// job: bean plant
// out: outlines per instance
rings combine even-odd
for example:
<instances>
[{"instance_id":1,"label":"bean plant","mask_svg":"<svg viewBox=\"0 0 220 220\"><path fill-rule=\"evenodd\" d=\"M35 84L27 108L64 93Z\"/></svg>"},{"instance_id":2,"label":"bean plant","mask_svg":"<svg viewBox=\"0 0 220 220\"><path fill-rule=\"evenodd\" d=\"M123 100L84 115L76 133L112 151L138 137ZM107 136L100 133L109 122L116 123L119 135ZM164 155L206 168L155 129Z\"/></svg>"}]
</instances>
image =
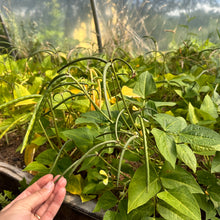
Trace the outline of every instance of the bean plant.
<instances>
[{"instance_id":1,"label":"bean plant","mask_svg":"<svg viewBox=\"0 0 220 220\"><path fill-rule=\"evenodd\" d=\"M56 73L52 80L43 87L40 93L23 96L0 105L0 109L10 109L22 101L35 99L35 103L29 117L23 142L19 149L21 153L30 152L44 144L48 147L44 150L27 165L24 170L35 172L34 181L46 173L59 174L66 177L68 181L67 189L70 193L80 195L82 202L97 198L97 204L93 212L105 211L104 219L181 219L186 220L219 219L220 196L219 174L220 150L219 119L219 102L218 49L214 48L208 49L203 45L198 45L192 42L185 42L178 50L165 53L153 51L141 56L134 58L127 56L107 58L103 56L80 57L62 66Z\"/></svg>"}]
</instances>

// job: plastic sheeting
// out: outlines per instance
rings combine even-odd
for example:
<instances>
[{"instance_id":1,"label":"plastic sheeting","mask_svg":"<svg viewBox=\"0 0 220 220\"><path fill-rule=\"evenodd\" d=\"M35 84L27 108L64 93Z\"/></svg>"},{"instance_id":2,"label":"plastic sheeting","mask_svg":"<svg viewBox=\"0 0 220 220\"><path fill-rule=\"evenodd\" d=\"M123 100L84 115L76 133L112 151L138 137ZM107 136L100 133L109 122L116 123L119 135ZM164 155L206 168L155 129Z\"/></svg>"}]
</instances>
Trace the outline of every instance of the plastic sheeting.
<instances>
[{"instance_id":1,"label":"plastic sheeting","mask_svg":"<svg viewBox=\"0 0 220 220\"><path fill-rule=\"evenodd\" d=\"M98 18L101 32L101 37L104 50L111 52L117 47L135 53L140 53L151 50L165 50L176 47L182 42L188 39L204 41L208 40L214 43L219 43L219 32L220 0L214 0L146 0L96 0ZM25 48L29 52L35 51L44 44L50 45L61 50L70 50L74 48L81 48L82 50L97 51L97 42L93 16L89 0L2 0L0 3L1 9L1 13L13 44L20 49Z\"/></svg>"}]
</instances>

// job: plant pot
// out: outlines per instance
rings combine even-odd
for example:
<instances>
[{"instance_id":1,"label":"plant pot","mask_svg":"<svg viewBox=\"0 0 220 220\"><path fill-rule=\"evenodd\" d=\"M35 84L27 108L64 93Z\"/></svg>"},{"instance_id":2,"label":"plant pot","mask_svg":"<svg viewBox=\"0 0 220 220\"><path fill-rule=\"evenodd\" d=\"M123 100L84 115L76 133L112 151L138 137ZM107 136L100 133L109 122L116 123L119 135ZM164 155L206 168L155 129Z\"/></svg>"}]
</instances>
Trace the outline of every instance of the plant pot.
<instances>
[{"instance_id":1,"label":"plant pot","mask_svg":"<svg viewBox=\"0 0 220 220\"><path fill-rule=\"evenodd\" d=\"M103 212L95 213L92 212L95 207L96 203L97 202L93 200L85 203L82 203L80 197L75 195L70 194L67 192L65 199L62 205L55 218L53 219L58 220L68 220L72 219L83 220L102 219L104 214ZM17 195L20 193L18 189L19 185L19 181L21 181L24 177L26 180L28 184L31 180L33 176L29 174L14 166L8 164L4 162L0 162L0 192L3 192L3 190L8 190L13 192L13 194Z\"/></svg>"}]
</instances>

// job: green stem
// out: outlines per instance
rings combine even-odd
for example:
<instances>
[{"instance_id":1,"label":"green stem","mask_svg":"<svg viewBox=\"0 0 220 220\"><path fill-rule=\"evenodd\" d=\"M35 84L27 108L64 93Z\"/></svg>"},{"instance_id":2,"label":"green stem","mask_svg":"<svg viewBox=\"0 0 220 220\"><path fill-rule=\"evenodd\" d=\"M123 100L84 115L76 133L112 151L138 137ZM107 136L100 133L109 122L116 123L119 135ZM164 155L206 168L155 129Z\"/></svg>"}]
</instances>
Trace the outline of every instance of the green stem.
<instances>
[{"instance_id":1,"label":"green stem","mask_svg":"<svg viewBox=\"0 0 220 220\"><path fill-rule=\"evenodd\" d=\"M119 141L118 132L118 125L119 119L121 115L125 109L122 109L119 113L116 119L115 126L115 132L116 140Z\"/></svg>"},{"instance_id":2,"label":"green stem","mask_svg":"<svg viewBox=\"0 0 220 220\"><path fill-rule=\"evenodd\" d=\"M59 133L58 127L56 121L56 117L53 109L51 96L49 96L49 100L48 100L52 115L54 123L54 124L56 135L58 142L59 147L63 146L62 145L62 144Z\"/></svg>"},{"instance_id":3,"label":"green stem","mask_svg":"<svg viewBox=\"0 0 220 220\"><path fill-rule=\"evenodd\" d=\"M100 154L96 155L105 163L108 165L106 166L108 166L113 170L117 172L118 170L109 163L108 164L108 160L107 162ZM120 174L121 174L125 177L127 178L127 175L125 174L121 171Z\"/></svg>"},{"instance_id":4,"label":"green stem","mask_svg":"<svg viewBox=\"0 0 220 220\"><path fill-rule=\"evenodd\" d=\"M39 118L39 123L47 139L49 143L49 144L53 150L59 150L54 148L56 147L54 147L52 142L50 140L49 136L48 136L46 131L43 126L43 125L40 120Z\"/></svg>"},{"instance_id":5,"label":"green stem","mask_svg":"<svg viewBox=\"0 0 220 220\"><path fill-rule=\"evenodd\" d=\"M117 85L118 86L121 97L126 110L133 125L136 131L139 133L139 132L136 126L132 116L125 101L124 96L123 96L119 81L118 82L117 74L115 72L114 67L113 70L116 81Z\"/></svg>"},{"instance_id":6,"label":"green stem","mask_svg":"<svg viewBox=\"0 0 220 220\"><path fill-rule=\"evenodd\" d=\"M92 99L88 93L82 85L71 75L69 76L76 82L79 87L85 94L90 101L93 105L95 107L96 111L100 112L106 119L112 123L114 122L102 111L101 111L94 101Z\"/></svg>"},{"instance_id":7,"label":"green stem","mask_svg":"<svg viewBox=\"0 0 220 220\"><path fill-rule=\"evenodd\" d=\"M148 156L148 148L147 141L146 130L144 124L143 118L139 115L139 117L141 125L143 136L144 149L145 155L145 159L146 175L146 180L147 192L149 191L150 177L149 159Z\"/></svg>"},{"instance_id":8,"label":"green stem","mask_svg":"<svg viewBox=\"0 0 220 220\"><path fill-rule=\"evenodd\" d=\"M120 175L121 170L122 162L124 155L125 152L128 146L134 139L138 137L139 136L135 135L131 137L130 137L124 146L124 147L121 154L119 162L118 170L117 177L117 184L116 184L118 187Z\"/></svg>"},{"instance_id":9,"label":"green stem","mask_svg":"<svg viewBox=\"0 0 220 220\"><path fill-rule=\"evenodd\" d=\"M110 62L106 64L103 71L103 86L104 94L105 102L108 114L110 119L112 118L111 112L110 109L110 105L107 95L107 91L106 87L107 85L106 81L107 71L109 67L111 67L112 64Z\"/></svg>"},{"instance_id":10,"label":"green stem","mask_svg":"<svg viewBox=\"0 0 220 220\"><path fill-rule=\"evenodd\" d=\"M112 143L119 143L115 140L108 140L110 141L106 141L102 143L96 145L86 152L81 158L76 161L63 172L62 175L55 181L57 182L60 177L61 179L61 176L63 176L71 170L73 172L71 172L72 174L83 161L85 158L86 160L86 158L91 156L90 153L94 151L101 146L104 145Z\"/></svg>"},{"instance_id":11,"label":"green stem","mask_svg":"<svg viewBox=\"0 0 220 220\"><path fill-rule=\"evenodd\" d=\"M70 141L65 142L59 151L59 152L51 168L50 169L49 173L52 173L57 164L58 160L60 157L63 150L68 143L72 141L73 140L68 140Z\"/></svg>"},{"instance_id":12,"label":"green stem","mask_svg":"<svg viewBox=\"0 0 220 220\"><path fill-rule=\"evenodd\" d=\"M130 127L125 118L123 114L122 117L122 118L124 122L128 129L129 131L130 129ZM119 105L118 102L117 97L115 94L116 103L118 111L120 111ZM115 85L115 81L113 84L113 85L115 93L116 94L117 94Z\"/></svg>"},{"instance_id":13,"label":"green stem","mask_svg":"<svg viewBox=\"0 0 220 220\"><path fill-rule=\"evenodd\" d=\"M97 60L102 62L107 63L107 61L101 58L97 57L93 57L89 56L90 57L84 57L74 60L71 62L67 64L57 71L59 73L60 72L67 67L75 63L85 60Z\"/></svg>"},{"instance_id":14,"label":"green stem","mask_svg":"<svg viewBox=\"0 0 220 220\"><path fill-rule=\"evenodd\" d=\"M130 69L132 73L132 75L133 75L135 71L133 69L129 63L123 59L119 58L115 58L112 60L112 64L113 63L118 60L126 64Z\"/></svg>"}]
</instances>

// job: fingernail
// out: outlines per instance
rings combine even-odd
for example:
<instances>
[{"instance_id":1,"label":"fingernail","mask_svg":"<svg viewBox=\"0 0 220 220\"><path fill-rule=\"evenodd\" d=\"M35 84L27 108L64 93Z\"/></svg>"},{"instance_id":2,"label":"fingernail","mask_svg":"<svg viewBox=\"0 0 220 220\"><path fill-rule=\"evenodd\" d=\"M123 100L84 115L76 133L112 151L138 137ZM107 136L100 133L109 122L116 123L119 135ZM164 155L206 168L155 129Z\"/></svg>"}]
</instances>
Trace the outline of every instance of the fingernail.
<instances>
[{"instance_id":1,"label":"fingernail","mask_svg":"<svg viewBox=\"0 0 220 220\"><path fill-rule=\"evenodd\" d=\"M52 189L54 185L53 181L49 181L43 188L48 189L46 190L51 190Z\"/></svg>"}]
</instances>

